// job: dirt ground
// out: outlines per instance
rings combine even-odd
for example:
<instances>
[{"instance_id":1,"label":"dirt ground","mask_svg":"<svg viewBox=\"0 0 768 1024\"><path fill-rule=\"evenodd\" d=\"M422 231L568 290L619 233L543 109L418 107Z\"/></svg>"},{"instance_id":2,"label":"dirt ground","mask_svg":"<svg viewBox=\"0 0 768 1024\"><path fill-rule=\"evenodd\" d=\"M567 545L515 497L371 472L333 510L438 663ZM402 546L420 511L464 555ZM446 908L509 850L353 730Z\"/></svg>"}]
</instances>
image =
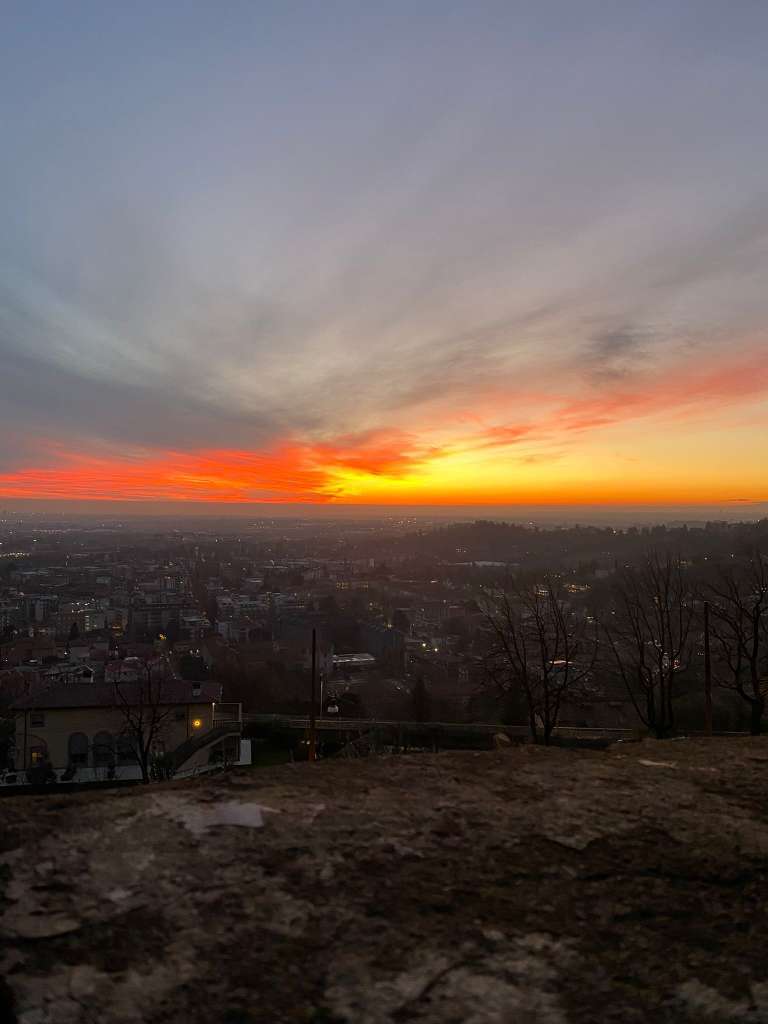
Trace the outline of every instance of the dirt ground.
<instances>
[{"instance_id":1,"label":"dirt ground","mask_svg":"<svg viewBox=\"0 0 768 1024\"><path fill-rule=\"evenodd\" d=\"M712 739L619 744L604 753L520 747L497 752L399 756L244 770L206 780L119 791L6 799L0 805L0 1022L31 1024L136 1022L358 1024L647 1022L768 1022L768 739Z\"/></svg>"}]
</instances>

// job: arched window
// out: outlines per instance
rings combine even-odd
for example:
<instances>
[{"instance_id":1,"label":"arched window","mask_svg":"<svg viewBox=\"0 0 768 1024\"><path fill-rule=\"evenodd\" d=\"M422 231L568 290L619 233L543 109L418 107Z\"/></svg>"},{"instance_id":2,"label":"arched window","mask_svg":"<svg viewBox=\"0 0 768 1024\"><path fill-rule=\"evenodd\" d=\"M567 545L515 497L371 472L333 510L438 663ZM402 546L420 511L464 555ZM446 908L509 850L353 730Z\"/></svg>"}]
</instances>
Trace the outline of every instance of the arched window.
<instances>
[{"instance_id":1,"label":"arched window","mask_svg":"<svg viewBox=\"0 0 768 1024\"><path fill-rule=\"evenodd\" d=\"M48 760L48 752L47 745L44 740L40 739L39 737L33 736L30 748L29 766L34 769L41 766Z\"/></svg>"},{"instance_id":2,"label":"arched window","mask_svg":"<svg viewBox=\"0 0 768 1024\"><path fill-rule=\"evenodd\" d=\"M70 735L68 743L68 759L70 765L88 765L88 737L83 733L77 732Z\"/></svg>"},{"instance_id":3,"label":"arched window","mask_svg":"<svg viewBox=\"0 0 768 1024\"><path fill-rule=\"evenodd\" d=\"M129 735L122 735L117 738L116 746L117 752L117 763L120 765L133 765L137 764L137 759L134 740Z\"/></svg>"},{"instance_id":4,"label":"arched window","mask_svg":"<svg viewBox=\"0 0 768 1024\"><path fill-rule=\"evenodd\" d=\"M103 731L95 735L93 741L93 759L94 767L114 765L115 759L114 738L108 733Z\"/></svg>"}]
</instances>

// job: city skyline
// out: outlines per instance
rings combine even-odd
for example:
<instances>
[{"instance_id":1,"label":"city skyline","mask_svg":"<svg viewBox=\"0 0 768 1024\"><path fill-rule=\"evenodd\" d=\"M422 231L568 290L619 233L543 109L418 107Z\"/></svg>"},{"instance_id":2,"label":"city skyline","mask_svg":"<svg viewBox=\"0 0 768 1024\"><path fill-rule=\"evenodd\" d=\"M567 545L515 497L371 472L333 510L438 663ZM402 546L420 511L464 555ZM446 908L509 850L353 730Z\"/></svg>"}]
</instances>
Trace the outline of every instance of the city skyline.
<instances>
[{"instance_id":1,"label":"city skyline","mask_svg":"<svg viewBox=\"0 0 768 1024\"><path fill-rule=\"evenodd\" d=\"M757 507L768 500L764 455L768 408L768 197L762 176L767 75L763 55L768 10L755 4L573 5L553 4L392 4L385 9L233 4L224 12L198 5L68 6L10 4L0 45L0 110L8 159L0 169L0 505L38 501L403 506L649 505Z\"/></svg>"}]
</instances>

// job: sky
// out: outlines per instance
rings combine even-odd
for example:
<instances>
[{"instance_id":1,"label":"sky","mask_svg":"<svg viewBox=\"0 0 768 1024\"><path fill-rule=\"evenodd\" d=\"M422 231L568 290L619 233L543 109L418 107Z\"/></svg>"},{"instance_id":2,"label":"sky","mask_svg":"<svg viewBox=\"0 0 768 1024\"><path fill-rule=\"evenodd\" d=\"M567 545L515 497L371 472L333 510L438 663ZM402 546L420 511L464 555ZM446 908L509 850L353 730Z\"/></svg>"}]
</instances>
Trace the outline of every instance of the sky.
<instances>
[{"instance_id":1,"label":"sky","mask_svg":"<svg viewBox=\"0 0 768 1024\"><path fill-rule=\"evenodd\" d=\"M768 132L768 6L762 0L607 2L342 3L6 2L0 18L0 500L427 505L714 503L743 506L768 500Z\"/></svg>"}]
</instances>

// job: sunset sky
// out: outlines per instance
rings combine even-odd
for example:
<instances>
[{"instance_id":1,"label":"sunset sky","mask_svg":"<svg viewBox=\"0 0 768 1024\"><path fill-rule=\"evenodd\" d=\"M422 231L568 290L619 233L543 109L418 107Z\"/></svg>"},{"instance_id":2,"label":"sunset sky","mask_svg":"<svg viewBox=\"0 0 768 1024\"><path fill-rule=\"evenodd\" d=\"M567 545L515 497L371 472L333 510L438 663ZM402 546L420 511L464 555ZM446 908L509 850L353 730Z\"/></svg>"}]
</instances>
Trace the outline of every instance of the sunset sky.
<instances>
[{"instance_id":1,"label":"sunset sky","mask_svg":"<svg viewBox=\"0 0 768 1024\"><path fill-rule=\"evenodd\" d=\"M768 3L742 1L362 3L10 2L2 4L0 50L0 501L38 499L409 504L622 503L734 503L768 501L768 60Z\"/></svg>"}]
</instances>

